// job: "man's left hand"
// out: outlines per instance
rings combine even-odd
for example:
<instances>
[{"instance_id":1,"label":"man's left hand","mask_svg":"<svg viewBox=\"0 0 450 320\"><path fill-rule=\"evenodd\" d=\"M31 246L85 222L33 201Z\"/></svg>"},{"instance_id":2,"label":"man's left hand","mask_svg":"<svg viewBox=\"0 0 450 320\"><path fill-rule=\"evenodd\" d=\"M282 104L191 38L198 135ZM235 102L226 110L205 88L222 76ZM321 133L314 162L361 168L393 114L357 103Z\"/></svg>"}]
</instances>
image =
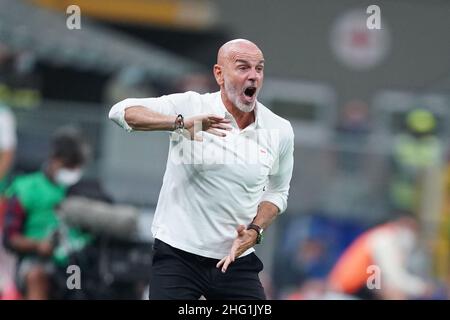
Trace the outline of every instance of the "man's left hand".
<instances>
[{"instance_id":1,"label":"man's left hand","mask_svg":"<svg viewBox=\"0 0 450 320\"><path fill-rule=\"evenodd\" d=\"M229 254L218 262L216 266L218 268L222 268L221 270L224 274L231 263L235 261L235 258L239 257L245 251L253 246L256 242L257 235L256 231L252 229L246 231L246 227L243 225L239 225L237 228L237 233L238 233L237 237L234 241Z\"/></svg>"}]
</instances>

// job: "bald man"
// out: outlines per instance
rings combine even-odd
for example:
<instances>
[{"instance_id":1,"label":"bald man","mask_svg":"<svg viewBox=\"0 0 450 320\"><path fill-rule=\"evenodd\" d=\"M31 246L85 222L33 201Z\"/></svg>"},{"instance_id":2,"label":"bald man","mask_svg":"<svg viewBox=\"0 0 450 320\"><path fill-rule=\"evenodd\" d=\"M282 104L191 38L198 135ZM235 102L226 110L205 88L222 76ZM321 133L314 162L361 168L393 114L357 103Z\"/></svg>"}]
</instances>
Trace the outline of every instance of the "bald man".
<instances>
[{"instance_id":1,"label":"bald man","mask_svg":"<svg viewBox=\"0 0 450 320\"><path fill-rule=\"evenodd\" d=\"M150 284L150 299L199 299L202 295L207 299L266 299L259 277L263 264L254 252L254 246L262 241L263 231L271 224L275 217L286 209L290 181L292 177L294 136L289 122L273 113L256 99L263 84L265 62L262 51L252 42L242 39L226 42L219 50L213 73L221 91L204 94L193 92L180 93L154 98L136 99L130 98L113 105L108 117L127 131L150 131L161 130L170 132L170 144L168 161L151 231L155 239Z\"/></svg>"}]
</instances>

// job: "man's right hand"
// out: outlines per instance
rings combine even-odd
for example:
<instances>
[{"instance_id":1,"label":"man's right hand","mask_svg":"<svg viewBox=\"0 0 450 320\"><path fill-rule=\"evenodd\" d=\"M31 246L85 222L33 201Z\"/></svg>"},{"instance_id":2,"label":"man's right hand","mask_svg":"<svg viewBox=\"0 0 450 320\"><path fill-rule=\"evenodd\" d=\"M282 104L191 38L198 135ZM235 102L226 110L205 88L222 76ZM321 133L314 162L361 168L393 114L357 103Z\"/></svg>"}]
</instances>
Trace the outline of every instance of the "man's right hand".
<instances>
[{"instance_id":1,"label":"man's right hand","mask_svg":"<svg viewBox=\"0 0 450 320\"><path fill-rule=\"evenodd\" d=\"M48 257L52 255L53 253L53 245L50 241L46 240L45 240L37 243L36 250L37 254L43 257Z\"/></svg>"},{"instance_id":2,"label":"man's right hand","mask_svg":"<svg viewBox=\"0 0 450 320\"><path fill-rule=\"evenodd\" d=\"M220 116L215 115L211 114L201 115L188 118L184 120L184 128L189 134L191 140L202 141L202 139L197 133L204 131L216 135L220 137L225 137L227 134L216 129L220 129L230 131L232 130L229 119L226 119Z\"/></svg>"}]
</instances>

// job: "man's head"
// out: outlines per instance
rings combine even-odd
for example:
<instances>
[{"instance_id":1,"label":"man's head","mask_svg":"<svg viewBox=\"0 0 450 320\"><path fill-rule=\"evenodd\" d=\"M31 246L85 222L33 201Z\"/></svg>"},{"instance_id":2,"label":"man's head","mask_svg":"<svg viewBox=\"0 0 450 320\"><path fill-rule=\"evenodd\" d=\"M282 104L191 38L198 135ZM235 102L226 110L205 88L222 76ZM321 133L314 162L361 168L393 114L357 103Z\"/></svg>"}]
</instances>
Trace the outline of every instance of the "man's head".
<instances>
[{"instance_id":1,"label":"man's head","mask_svg":"<svg viewBox=\"0 0 450 320\"><path fill-rule=\"evenodd\" d=\"M218 50L217 64L214 65L214 76L226 100L235 107L244 112L249 112L253 110L255 106L258 93L262 86L264 75L264 58L260 49L253 43L244 39L236 39L226 43Z\"/></svg>"},{"instance_id":2,"label":"man's head","mask_svg":"<svg viewBox=\"0 0 450 320\"><path fill-rule=\"evenodd\" d=\"M87 159L88 153L88 147L86 143L82 138L80 133L75 128L63 128L57 132L52 140L51 148L48 166L48 172L53 180L58 184L63 186L68 187L78 182L82 175L82 169Z\"/></svg>"}]
</instances>

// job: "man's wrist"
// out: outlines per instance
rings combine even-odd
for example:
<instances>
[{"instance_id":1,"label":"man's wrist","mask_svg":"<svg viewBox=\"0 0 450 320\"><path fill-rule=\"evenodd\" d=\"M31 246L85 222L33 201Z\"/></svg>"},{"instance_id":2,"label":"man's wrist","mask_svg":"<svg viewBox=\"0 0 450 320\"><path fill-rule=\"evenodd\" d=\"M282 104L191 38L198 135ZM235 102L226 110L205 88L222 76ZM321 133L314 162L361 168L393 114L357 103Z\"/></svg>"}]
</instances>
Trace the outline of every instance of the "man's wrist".
<instances>
[{"instance_id":1,"label":"man's wrist","mask_svg":"<svg viewBox=\"0 0 450 320\"><path fill-rule=\"evenodd\" d=\"M247 226L247 230L254 230L256 234L256 244L260 244L262 242L263 236L263 228L258 225L252 223Z\"/></svg>"},{"instance_id":2,"label":"man's wrist","mask_svg":"<svg viewBox=\"0 0 450 320\"><path fill-rule=\"evenodd\" d=\"M254 229L246 229L251 233L252 241L253 245L256 244L258 237L259 233Z\"/></svg>"}]
</instances>

